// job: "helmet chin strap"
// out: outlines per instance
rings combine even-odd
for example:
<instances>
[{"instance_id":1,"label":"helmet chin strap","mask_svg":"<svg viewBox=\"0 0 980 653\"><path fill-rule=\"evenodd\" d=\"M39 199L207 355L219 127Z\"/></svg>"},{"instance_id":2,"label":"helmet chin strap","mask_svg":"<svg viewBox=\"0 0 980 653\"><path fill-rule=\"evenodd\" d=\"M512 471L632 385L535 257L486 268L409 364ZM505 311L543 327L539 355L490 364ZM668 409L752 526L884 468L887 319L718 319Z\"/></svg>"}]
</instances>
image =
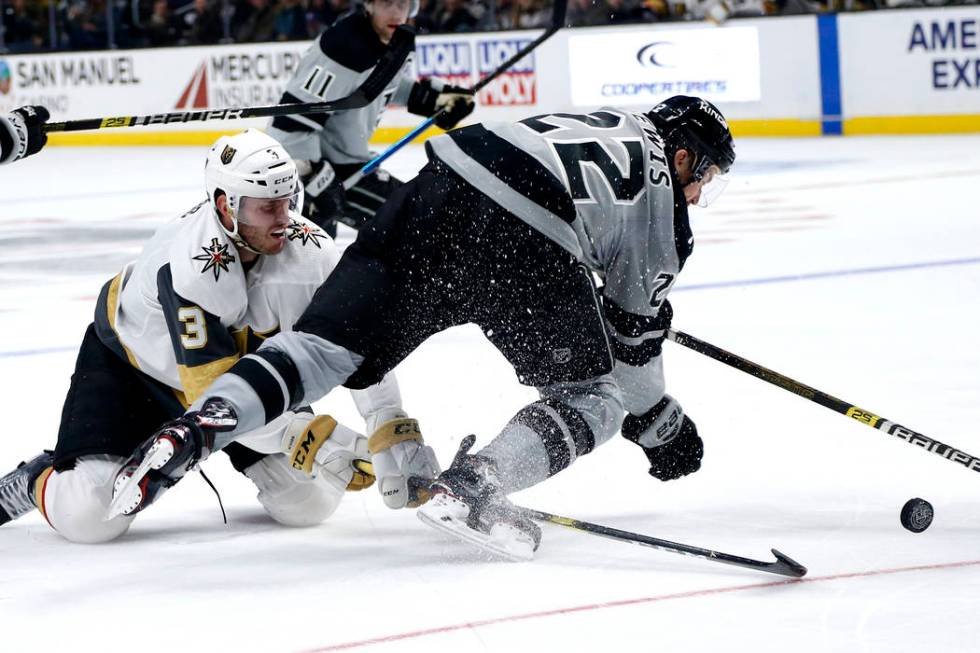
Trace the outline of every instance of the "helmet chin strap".
<instances>
[{"instance_id":1,"label":"helmet chin strap","mask_svg":"<svg viewBox=\"0 0 980 653\"><path fill-rule=\"evenodd\" d=\"M237 217L230 208L228 210L234 229L229 231L226 227L217 212L218 211L214 211L215 218L221 228L231 239L237 248L242 248L257 255L261 255L264 253L259 251L250 245L244 237L239 232L239 223Z\"/></svg>"}]
</instances>

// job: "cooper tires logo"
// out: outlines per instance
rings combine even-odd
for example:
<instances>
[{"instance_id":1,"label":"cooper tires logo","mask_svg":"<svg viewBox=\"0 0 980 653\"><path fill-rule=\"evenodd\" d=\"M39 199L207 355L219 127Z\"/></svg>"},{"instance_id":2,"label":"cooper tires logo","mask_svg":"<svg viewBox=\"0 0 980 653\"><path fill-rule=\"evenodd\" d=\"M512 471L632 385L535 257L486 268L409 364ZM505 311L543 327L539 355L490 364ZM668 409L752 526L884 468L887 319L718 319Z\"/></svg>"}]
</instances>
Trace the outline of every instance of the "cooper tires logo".
<instances>
[{"instance_id":1,"label":"cooper tires logo","mask_svg":"<svg viewBox=\"0 0 980 653\"><path fill-rule=\"evenodd\" d=\"M675 58L675 44L668 41L652 42L639 49L636 56L638 62L644 66L654 66L664 68L671 68L676 67Z\"/></svg>"}]
</instances>

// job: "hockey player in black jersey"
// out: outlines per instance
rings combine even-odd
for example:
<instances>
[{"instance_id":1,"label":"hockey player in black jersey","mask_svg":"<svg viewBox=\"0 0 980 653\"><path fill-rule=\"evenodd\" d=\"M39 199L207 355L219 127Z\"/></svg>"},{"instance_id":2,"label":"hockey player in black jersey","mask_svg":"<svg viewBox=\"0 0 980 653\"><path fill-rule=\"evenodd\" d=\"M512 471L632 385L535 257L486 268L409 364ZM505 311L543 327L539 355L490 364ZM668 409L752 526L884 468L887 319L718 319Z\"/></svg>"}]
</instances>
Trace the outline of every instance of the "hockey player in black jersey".
<instances>
[{"instance_id":1,"label":"hockey player in black jersey","mask_svg":"<svg viewBox=\"0 0 980 653\"><path fill-rule=\"evenodd\" d=\"M10 163L38 152L47 143L47 136L42 130L42 126L50 117L48 110L42 106L24 106L16 109L5 116L0 115L0 164Z\"/></svg>"},{"instance_id":2,"label":"hockey player in black jersey","mask_svg":"<svg viewBox=\"0 0 980 653\"><path fill-rule=\"evenodd\" d=\"M446 107L435 123L443 129L450 129L472 112L474 105L472 94L468 90L444 84L437 80L414 81L409 60L387 89L370 105L360 110L329 114L308 114L276 117L267 131L283 144L297 163L303 176L307 197L305 205L314 221L334 236L337 217L355 228L371 217L401 182L382 169L367 175L345 193L343 182L372 158L368 142L389 102L406 105L410 112L427 117ZM418 0L367 0L359 9L343 17L319 36L303 57L280 102L284 104L327 101L349 94L364 80L378 62L395 30L418 11Z\"/></svg>"},{"instance_id":3,"label":"hockey player in black jersey","mask_svg":"<svg viewBox=\"0 0 980 653\"><path fill-rule=\"evenodd\" d=\"M461 323L475 322L515 368L520 382L538 388L541 399L521 409L486 447L471 455L472 437L466 438L452 465L427 489L434 497L418 511L422 520L508 558L529 559L539 543L540 531L505 495L546 480L620 431L644 450L653 476L668 481L699 469L703 448L694 423L665 390L660 350L672 314L667 295L694 246L686 207L710 202L723 187L736 155L728 125L714 105L697 98L676 95L643 114L607 108L585 115L551 113L510 124L476 124L427 141L429 161L416 178L398 190L361 231L292 331L275 336L220 377L193 407L234 414L235 428L220 434L206 427L193 409L179 422L195 434L171 460L157 464L163 474L178 473L248 429L256 428L288 408L313 401L340 383L357 389L376 382L432 334ZM408 431L392 439L403 446L419 439ZM133 499L124 487L113 501L128 505ZM594 286L593 273L604 279L601 292ZM137 450L133 464L145 457Z\"/></svg>"}]
</instances>

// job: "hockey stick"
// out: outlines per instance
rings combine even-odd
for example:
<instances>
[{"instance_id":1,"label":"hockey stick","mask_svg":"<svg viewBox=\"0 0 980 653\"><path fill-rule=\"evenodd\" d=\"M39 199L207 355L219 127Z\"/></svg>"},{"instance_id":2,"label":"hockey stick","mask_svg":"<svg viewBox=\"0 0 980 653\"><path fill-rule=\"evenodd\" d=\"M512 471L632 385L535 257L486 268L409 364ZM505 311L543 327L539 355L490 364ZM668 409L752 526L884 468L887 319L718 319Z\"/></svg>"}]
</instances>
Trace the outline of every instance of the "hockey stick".
<instances>
[{"instance_id":1,"label":"hockey stick","mask_svg":"<svg viewBox=\"0 0 980 653\"><path fill-rule=\"evenodd\" d=\"M556 515L528 508L520 508L527 514L536 520L553 524L615 540L649 547L668 552L695 557L733 566L796 578L804 577L808 569L775 549L770 550L776 558L776 562L765 562L674 542Z\"/></svg>"},{"instance_id":2,"label":"hockey stick","mask_svg":"<svg viewBox=\"0 0 980 653\"><path fill-rule=\"evenodd\" d=\"M564 26L567 4L567 0L554 0L552 20L548 29L504 62L470 89L474 95L507 70L515 63L530 53ZM360 181L363 177L377 169L383 162L434 124L435 120L444 110L440 109L437 113L425 120L383 152L367 163L343 182L345 190L350 189Z\"/></svg>"},{"instance_id":3,"label":"hockey stick","mask_svg":"<svg viewBox=\"0 0 980 653\"><path fill-rule=\"evenodd\" d=\"M324 113L363 108L375 100L400 70L408 56L414 49L414 29L408 26L400 26L395 32L384 54L366 80L350 95L329 102L300 103L248 108L189 111L137 116L108 117L48 123L42 127L46 133L65 132L151 125L180 124L217 120L227 120L260 117L268 117L306 113Z\"/></svg>"},{"instance_id":4,"label":"hockey stick","mask_svg":"<svg viewBox=\"0 0 980 653\"><path fill-rule=\"evenodd\" d=\"M804 398L846 416L962 465L974 471L980 472L980 459L967 453L928 437L842 400L803 384L783 375L682 332L670 329L667 332L667 338L672 341Z\"/></svg>"}]
</instances>

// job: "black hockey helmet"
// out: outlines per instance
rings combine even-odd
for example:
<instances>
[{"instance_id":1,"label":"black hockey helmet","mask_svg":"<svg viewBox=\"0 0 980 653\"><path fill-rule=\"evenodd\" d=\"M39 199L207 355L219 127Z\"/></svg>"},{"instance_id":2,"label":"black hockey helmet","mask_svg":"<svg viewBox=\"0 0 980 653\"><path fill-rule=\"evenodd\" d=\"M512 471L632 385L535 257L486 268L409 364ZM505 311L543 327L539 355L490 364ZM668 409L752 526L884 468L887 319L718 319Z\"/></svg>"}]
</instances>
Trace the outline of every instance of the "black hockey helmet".
<instances>
[{"instance_id":1,"label":"black hockey helmet","mask_svg":"<svg viewBox=\"0 0 980 653\"><path fill-rule=\"evenodd\" d=\"M712 165L716 165L722 175L727 174L734 163L735 157L732 135L725 119L716 106L701 98L679 95L667 99L654 107L646 115L654 124L664 139L668 155L672 158L678 149L688 150L695 155L694 181L700 181Z\"/></svg>"}]
</instances>

